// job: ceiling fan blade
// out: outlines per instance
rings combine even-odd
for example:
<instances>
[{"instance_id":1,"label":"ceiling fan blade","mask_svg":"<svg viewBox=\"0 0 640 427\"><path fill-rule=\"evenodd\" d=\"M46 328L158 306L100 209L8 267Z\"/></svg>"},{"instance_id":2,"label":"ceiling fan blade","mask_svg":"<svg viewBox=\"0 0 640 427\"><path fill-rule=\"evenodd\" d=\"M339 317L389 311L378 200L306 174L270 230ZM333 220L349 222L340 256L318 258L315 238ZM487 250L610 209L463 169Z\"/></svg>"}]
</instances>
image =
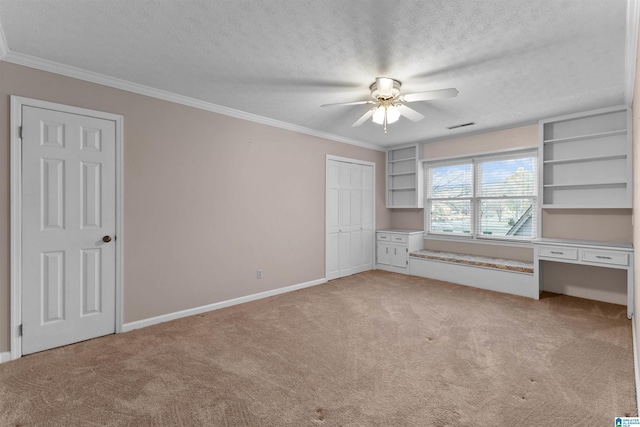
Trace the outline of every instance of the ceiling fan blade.
<instances>
[{"instance_id":1,"label":"ceiling fan blade","mask_svg":"<svg viewBox=\"0 0 640 427\"><path fill-rule=\"evenodd\" d=\"M374 113L376 109L377 108L372 108L369 110L362 116L353 124L352 123L352 127L356 127L359 126L369 119Z\"/></svg>"},{"instance_id":2,"label":"ceiling fan blade","mask_svg":"<svg viewBox=\"0 0 640 427\"><path fill-rule=\"evenodd\" d=\"M458 90L454 88L447 88L449 89L434 90L430 91L406 94L399 98L404 102L427 101L429 100L442 99L456 97L458 93Z\"/></svg>"},{"instance_id":3,"label":"ceiling fan blade","mask_svg":"<svg viewBox=\"0 0 640 427\"><path fill-rule=\"evenodd\" d=\"M401 115L407 118L412 121L416 122L422 120L425 116L411 108L405 105L401 104L395 106L400 111Z\"/></svg>"},{"instance_id":4,"label":"ceiling fan blade","mask_svg":"<svg viewBox=\"0 0 640 427\"><path fill-rule=\"evenodd\" d=\"M319 107L339 106L357 105L368 104L372 104L375 102L370 100L365 100L367 101L358 101L350 102L336 103L324 104Z\"/></svg>"}]
</instances>

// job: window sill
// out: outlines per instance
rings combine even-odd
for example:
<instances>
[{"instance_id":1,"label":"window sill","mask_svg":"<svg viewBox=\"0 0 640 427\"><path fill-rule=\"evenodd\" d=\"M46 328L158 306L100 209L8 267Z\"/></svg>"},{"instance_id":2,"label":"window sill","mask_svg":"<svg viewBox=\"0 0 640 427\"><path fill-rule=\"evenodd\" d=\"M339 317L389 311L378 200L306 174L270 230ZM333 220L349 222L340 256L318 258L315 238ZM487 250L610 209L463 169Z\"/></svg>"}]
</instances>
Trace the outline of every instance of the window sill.
<instances>
[{"instance_id":1,"label":"window sill","mask_svg":"<svg viewBox=\"0 0 640 427\"><path fill-rule=\"evenodd\" d=\"M449 241L479 244L486 245L494 245L510 247L519 247L532 248L534 239L528 240L511 240L495 238L487 238L467 236L451 236L440 234L436 234L425 232L424 237L425 240L442 241Z\"/></svg>"}]
</instances>

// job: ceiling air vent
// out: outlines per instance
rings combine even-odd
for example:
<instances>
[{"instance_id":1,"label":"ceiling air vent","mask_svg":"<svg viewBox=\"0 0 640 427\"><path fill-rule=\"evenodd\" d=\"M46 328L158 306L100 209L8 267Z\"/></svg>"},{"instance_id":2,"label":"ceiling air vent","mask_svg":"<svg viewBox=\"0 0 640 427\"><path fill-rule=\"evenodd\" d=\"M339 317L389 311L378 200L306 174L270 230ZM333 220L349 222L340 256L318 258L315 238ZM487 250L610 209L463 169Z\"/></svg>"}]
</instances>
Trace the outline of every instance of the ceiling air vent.
<instances>
[{"instance_id":1,"label":"ceiling air vent","mask_svg":"<svg viewBox=\"0 0 640 427\"><path fill-rule=\"evenodd\" d=\"M451 130L459 128L468 126L475 125L475 122L467 122L469 123L465 123L456 125L449 127L446 128L450 130Z\"/></svg>"}]
</instances>

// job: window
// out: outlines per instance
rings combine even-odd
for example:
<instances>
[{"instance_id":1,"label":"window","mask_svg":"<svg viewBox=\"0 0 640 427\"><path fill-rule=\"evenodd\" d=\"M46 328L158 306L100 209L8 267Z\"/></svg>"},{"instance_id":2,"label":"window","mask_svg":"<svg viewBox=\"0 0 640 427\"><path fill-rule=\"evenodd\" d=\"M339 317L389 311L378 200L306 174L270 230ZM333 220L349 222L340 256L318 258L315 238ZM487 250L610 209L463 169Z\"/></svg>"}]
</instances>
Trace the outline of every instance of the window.
<instances>
[{"instance_id":1,"label":"window","mask_svg":"<svg viewBox=\"0 0 640 427\"><path fill-rule=\"evenodd\" d=\"M492 155L448 161L424 163L425 179L425 228L428 233L471 238L522 240L531 240L536 232L537 211L536 206L537 152L529 150L509 155Z\"/></svg>"}]
</instances>

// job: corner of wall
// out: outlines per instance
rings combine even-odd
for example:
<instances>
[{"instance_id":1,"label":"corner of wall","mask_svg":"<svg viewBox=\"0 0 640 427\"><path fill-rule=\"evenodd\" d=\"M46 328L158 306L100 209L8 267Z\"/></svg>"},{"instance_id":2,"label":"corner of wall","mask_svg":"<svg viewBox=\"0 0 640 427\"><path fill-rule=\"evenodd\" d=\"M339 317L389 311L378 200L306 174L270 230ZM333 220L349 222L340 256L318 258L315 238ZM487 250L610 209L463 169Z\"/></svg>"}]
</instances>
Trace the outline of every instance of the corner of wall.
<instances>
[{"instance_id":1,"label":"corner of wall","mask_svg":"<svg viewBox=\"0 0 640 427\"><path fill-rule=\"evenodd\" d=\"M638 52L638 27L640 23L640 3L636 0L629 0L627 18L627 52L626 56L627 86L625 96L632 109L632 114L633 166L633 201L632 222L634 254L634 268L635 272L640 272L640 263L638 251L640 247L640 227L635 226L634 221L635 213L640 207L640 158L640 129L636 128L640 125L640 104L635 104L640 102L640 67L638 63L640 56ZM637 316L632 317L632 331L636 388L637 407L640 408L640 395L637 390L640 385L640 376L638 358L638 335L639 328ZM638 273L636 273L634 279L634 313L636 312L635 308L640 307L640 298Z\"/></svg>"}]
</instances>

